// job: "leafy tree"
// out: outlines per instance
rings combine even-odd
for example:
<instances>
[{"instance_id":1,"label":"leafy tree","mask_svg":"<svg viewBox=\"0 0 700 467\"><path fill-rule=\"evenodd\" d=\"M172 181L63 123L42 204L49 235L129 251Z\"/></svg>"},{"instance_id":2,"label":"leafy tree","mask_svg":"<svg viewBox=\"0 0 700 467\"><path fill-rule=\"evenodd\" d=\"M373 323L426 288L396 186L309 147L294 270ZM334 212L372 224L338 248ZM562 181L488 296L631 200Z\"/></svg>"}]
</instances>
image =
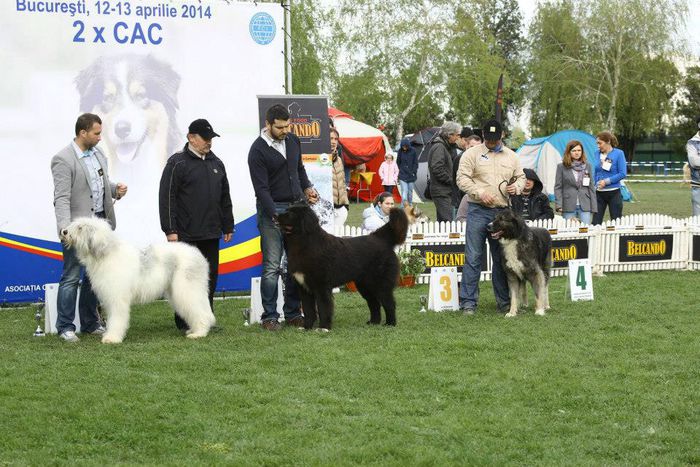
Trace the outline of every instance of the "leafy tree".
<instances>
[{"instance_id":1,"label":"leafy tree","mask_svg":"<svg viewBox=\"0 0 700 467\"><path fill-rule=\"evenodd\" d=\"M584 42L579 25L574 16L572 0L544 3L538 9L529 30L531 56L528 68L531 79L529 85L531 124L535 134L551 134L562 128L580 128L589 129L594 126L595 117L590 104L581 98L580 85L579 81L586 78L583 67L573 66L564 66L564 56L580 58L585 56Z\"/></svg>"},{"instance_id":2,"label":"leafy tree","mask_svg":"<svg viewBox=\"0 0 700 467\"><path fill-rule=\"evenodd\" d=\"M653 134L664 134L664 117L672 111L672 98L676 90L679 80L679 74L674 64L663 57L647 58L640 55L637 60L629 62L629 66L623 70L629 82L620 89L616 132L621 145L626 151L629 161L633 160L637 142L641 137Z\"/></svg>"},{"instance_id":3,"label":"leafy tree","mask_svg":"<svg viewBox=\"0 0 700 467\"><path fill-rule=\"evenodd\" d=\"M674 118L674 122L671 132L672 136L671 145L675 153L685 154L685 147L687 140L695 134L698 130L696 123L696 119L700 114L700 72L700 66L693 66L686 69L678 95L678 101Z\"/></svg>"},{"instance_id":4,"label":"leafy tree","mask_svg":"<svg viewBox=\"0 0 700 467\"><path fill-rule=\"evenodd\" d=\"M677 49L673 33L682 25L687 3L681 0L662 0L654 3L641 0L553 0L541 4L531 27L531 58L529 67L532 77L530 89L531 107L535 127L545 133L572 126L594 131L607 128L615 132L632 159L636 142L640 136L659 129L662 124L662 117L670 110L669 102L677 84L678 76L673 65L666 57Z\"/></svg>"},{"instance_id":5,"label":"leafy tree","mask_svg":"<svg viewBox=\"0 0 700 467\"><path fill-rule=\"evenodd\" d=\"M316 1L310 0L294 0L291 10L291 35L292 55L291 59L292 69L292 86L294 94L319 94L319 86L322 75L322 67L318 51L324 47L323 39L318 30L319 18L322 16Z\"/></svg>"}]
</instances>

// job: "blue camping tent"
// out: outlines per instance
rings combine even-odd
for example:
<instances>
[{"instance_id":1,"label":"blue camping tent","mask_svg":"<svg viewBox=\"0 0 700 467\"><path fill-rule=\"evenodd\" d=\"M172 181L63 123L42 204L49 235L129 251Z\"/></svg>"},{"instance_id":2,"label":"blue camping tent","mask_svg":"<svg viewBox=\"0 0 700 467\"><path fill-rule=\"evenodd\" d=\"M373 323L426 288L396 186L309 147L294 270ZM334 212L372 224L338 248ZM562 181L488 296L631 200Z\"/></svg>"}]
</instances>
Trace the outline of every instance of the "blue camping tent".
<instances>
[{"instance_id":1,"label":"blue camping tent","mask_svg":"<svg viewBox=\"0 0 700 467\"><path fill-rule=\"evenodd\" d=\"M581 142L588 160L595 168L599 163L594 156L597 149L595 136L580 130L563 130L548 136L527 140L516 152L520 157L521 167L526 168L531 168L537 173L544 185L543 191L552 196L554 189L557 165L561 162L567 143L572 140L577 140Z\"/></svg>"}]
</instances>

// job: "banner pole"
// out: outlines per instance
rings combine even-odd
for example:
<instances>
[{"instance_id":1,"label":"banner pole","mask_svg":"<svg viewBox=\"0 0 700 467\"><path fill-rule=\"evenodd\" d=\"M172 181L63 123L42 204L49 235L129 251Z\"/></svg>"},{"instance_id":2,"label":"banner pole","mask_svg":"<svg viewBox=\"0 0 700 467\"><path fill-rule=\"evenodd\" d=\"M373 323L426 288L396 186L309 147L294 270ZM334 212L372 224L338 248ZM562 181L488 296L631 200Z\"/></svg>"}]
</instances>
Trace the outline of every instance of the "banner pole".
<instances>
[{"instance_id":1,"label":"banner pole","mask_svg":"<svg viewBox=\"0 0 700 467\"><path fill-rule=\"evenodd\" d=\"M291 16L292 0L286 0L286 8L284 8L285 20L285 49L286 61L285 59L286 67L286 94L293 94L292 81L292 61L291 38L292 38L291 31Z\"/></svg>"}]
</instances>

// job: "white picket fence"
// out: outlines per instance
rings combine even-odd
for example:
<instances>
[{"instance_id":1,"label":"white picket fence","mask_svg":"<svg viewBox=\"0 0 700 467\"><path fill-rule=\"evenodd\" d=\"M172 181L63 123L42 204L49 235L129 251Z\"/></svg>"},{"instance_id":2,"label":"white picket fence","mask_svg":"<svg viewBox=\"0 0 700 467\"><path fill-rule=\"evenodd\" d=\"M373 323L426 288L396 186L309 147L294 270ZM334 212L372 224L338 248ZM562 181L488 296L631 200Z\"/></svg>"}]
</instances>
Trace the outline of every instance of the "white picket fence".
<instances>
[{"instance_id":1,"label":"white picket fence","mask_svg":"<svg viewBox=\"0 0 700 467\"><path fill-rule=\"evenodd\" d=\"M700 270L700 261L693 260L693 242L695 238L697 256L700 249L700 216L683 219L677 219L663 214L642 214L626 216L614 221L608 221L599 226L591 226L583 225L574 220L567 221L560 217L550 220L533 221L529 225L549 229L553 240L573 240L586 239L588 243L588 255L594 272L640 271L645 270ZM466 224L459 222L430 222L411 226L405 244L400 248L409 249L419 246L458 244L464 246ZM671 259L662 260L636 261L624 262L620 261L620 236L646 236L649 235L672 235ZM352 237L367 234L359 227L343 226L335 229L335 235ZM491 280L491 256L487 253L487 271L482 271L481 280ZM553 267L552 276L565 276L568 271L566 267ZM423 274L418 279L418 283L428 283L430 274Z\"/></svg>"}]
</instances>

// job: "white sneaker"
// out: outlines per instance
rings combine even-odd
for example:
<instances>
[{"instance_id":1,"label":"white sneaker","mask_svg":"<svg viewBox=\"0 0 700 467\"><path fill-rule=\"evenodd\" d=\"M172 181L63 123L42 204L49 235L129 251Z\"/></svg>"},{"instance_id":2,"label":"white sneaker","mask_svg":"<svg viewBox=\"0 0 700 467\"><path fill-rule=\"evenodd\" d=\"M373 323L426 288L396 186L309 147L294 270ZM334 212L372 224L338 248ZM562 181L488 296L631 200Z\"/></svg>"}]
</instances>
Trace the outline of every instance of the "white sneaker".
<instances>
[{"instance_id":1,"label":"white sneaker","mask_svg":"<svg viewBox=\"0 0 700 467\"><path fill-rule=\"evenodd\" d=\"M71 330L68 330L61 333L60 333L59 337L67 342L75 342L79 341L79 339L75 332Z\"/></svg>"},{"instance_id":2,"label":"white sneaker","mask_svg":"<svg viewBox=\"0 0 700 467\"><path fill-rule=\"evenodd\" d=\"M98 327L89 333L89 334L94 335L102 335L106 332L106 328L104 326L100 325Z\"/></svg>"}]
</instances>

